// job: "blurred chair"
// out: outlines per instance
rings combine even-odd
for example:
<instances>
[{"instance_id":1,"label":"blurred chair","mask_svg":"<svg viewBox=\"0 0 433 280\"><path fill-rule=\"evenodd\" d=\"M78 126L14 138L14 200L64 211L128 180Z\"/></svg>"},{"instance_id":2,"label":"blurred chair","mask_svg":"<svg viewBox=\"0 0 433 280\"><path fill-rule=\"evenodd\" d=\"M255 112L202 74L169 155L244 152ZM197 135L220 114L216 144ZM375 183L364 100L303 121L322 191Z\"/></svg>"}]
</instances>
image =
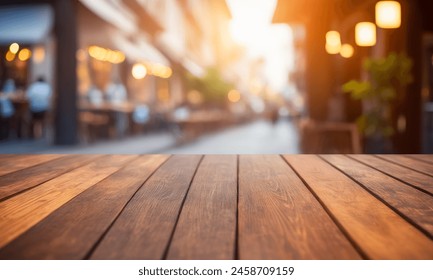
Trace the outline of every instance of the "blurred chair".
<instances>
[{"instance_id":1,"label":"blurred chair","mask_svg":"<svg viewBox=\"0 0 433 280\"><path fill-rule=\"evenodd\" d=\"M300 121L301 149L303 153L312 154L327 154L340 153L338 154L352 153L356 154L362 152L359 133L356 124L352 123L332 122L318 122L313 120L305 119Z\"/></svg>"}]
</instances>

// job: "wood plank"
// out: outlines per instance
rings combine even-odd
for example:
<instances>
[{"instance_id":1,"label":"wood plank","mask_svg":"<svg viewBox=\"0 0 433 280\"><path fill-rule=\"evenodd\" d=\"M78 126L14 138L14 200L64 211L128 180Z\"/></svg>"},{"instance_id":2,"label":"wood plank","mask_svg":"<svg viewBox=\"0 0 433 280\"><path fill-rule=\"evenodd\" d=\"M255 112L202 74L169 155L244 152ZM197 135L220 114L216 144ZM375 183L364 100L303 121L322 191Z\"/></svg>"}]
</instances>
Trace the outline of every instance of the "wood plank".
<instances>
[{"instance_id":1,"label":"wood plank","mask_svg":"<svg viewBox=\"0 0 433 280\"><path fill-rule=\"evenodd\" d=\"M295 156L283 156L296 171L300 175L346 231L370 259L433 259L433 242L421 232L388 207L373 196L355 182L321 159L312 155L299 155Z\"/></svg>"},{"instance_id":2,"label":"wood plank","mask_svg":"<svg viewBox=\"0 0 433 280\"><path fill-rule=\"evenodd\" d=\"M431 154L418 154L414 155L406 155L404 156L409 157L417 160L426 162L432 164L433 164L433 155Z\"/></svg>"},{"instance_id":3,"label":"wood plank","mask_svg":"<svg viewBox=\"0 0 433 280\"><path fill-rule=\"evenodd\" d=\"M201 157L197 155L178 155L172 157L158 169L144 185L134 196L120 215L91 256L92 259L162 259L173 231L183 202Z\"/></svg>"},{"instance_id":4,"label":"wood plank","mask_svg":"<svg viewBox=\"0 0 433 280\"><path fill-rule=\"evenodd\" d=\"M45 182L60 175L83 165L99 157L99 155L70 155L56 159L37 165L10 173L0 177L0 201Z\"/></svg>"},{"instance_id":5,"label":"wood plank","mask_svg":"<svg viewBox=\"0 0 433 280\"><path fill-rule=\"evenodd\" d=\"M180 215L167 256L168 259L233 259L235 255L236 223L237 207L237 157L234 155L215 156L205 156L196 173Z\"/></svg>"},{"instance_id":6,"label":"wood plank","mask_svg":"<svg viewBox=\"0 0 433 280\"><path fill-rule=\"evenodd\" d=\"M32 166L34 166L63 156L65 155L53 154L48 154L46 155L0 155L0 176L13 172Z\"/></svg>"},{"instance_id":7,"label":"wood plank","mask_svg":"<svg viewBox=\"0 0 433 280\"><path fill-rule=\"evenodd\" d=\"M402 166L425 174L426 175L433 176L433 165L419 160L402 155L378 155L376 156L382 159Z\"/></svg>"},{"instance_id":8,"label":"wood plank","mask_svg":"<svg viewBox=\"0 0 433 280\"><path fill-rule=\"evenodd\" d=\"M413 186L423 190L433 195L433 177L429 176L395 164L391 163L379 158L369 155L350 155L350 157L359 161L367 165L375 168L393 177L405 182Z\"/></svg>"},{"instance_id":9,"label":"wood plank","mask_svg":"<svg viewBox=\"0 0 433 280\"><path fill-rule=\"evenodd\" d=\"M4 246L47 216L77 195L113 173L119 169L129 161L137 156L119 156L111 155L99 158L91 163L62 175L26 192L22 193L0 203L0 248Z\"/></svg>"},{"instance_id":10,"label":"wood plank","mask_svg":"<svg viewBox=\"0 0 433 280\"><path fill-rule=\"evenodd\" d=\"M374 169L347 157L340 155L323 155L322 158L329 162L358 182L408 219L412 221L426 232L433 239L433 197L407 185Z\"/></svg>"},{"instance_id":11,"label":"wood plank","mask_svg":"<svg viewBox=\"0 0 433 280\"><path fill-rule=\"evenodd\" d=\"M111 175L90 188L84 191L23 234L0 250L0 259L83 259L109 227L136 191L141 187L144 182L169 156L165 155L149 155L140 157L130 163L124 168Z\"/></svg>"},{"instance_id":12,"label":"wood plank","mask_svg":"<svg viewBox=\"0 0 433 280\"><path fill-rule=\"evenodd\" d=\"M239 166L239 204L238 208L239 228L239 259L357 259L361 257L323 208L298 177L282 158L277 155L241 155Z\"/></svg>"}]
</instances>

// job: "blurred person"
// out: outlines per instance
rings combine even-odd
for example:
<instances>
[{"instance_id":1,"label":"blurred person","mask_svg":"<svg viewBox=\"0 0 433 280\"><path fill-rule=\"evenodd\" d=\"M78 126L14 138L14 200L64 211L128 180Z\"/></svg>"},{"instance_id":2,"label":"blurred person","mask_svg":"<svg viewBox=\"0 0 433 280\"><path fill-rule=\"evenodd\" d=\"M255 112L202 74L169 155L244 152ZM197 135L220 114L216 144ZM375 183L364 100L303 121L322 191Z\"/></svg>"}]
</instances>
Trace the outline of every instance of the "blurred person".
<instances>
[{"instance_id":1,"label":"blurred person","mask_svg":"<svg viewBox=\"0 0 433 280\"><path fill-rule=\"evenodd\" d=\"M150 121L150 111L148 106L146 105L137 105L134 110L132 117L134 122L138 124L144 124Z\"/></svg>"},{"instance_id":2,"label":"blurred person","mask_svg":"<svg viewBox=\"0 0 433 280\"><path fill-rule=\"evenodd\" d=\"M176 120L182 121L187 120L190 116L190 109L187 103L182 103L176 108L172 114L173 118Z\"/></svg>"},{"instance_id":3,"label":"blurred person","mask_svg":"<svg viewBox=\"0 0 433 280\"><path fill-rule=\"evenodd\" d=\"M269 118L270 122L274 125L276 125L279 119L279 109L278 105L272 102L269 106Z\"/></svg>"},{"instance_id":4,"label":"blurred person","mask_svg":"<svg viewBox=\"0 0 433 280\"><path fill-rule=\"evenodd\" d=\"M88 98L89 102L93 105L98 105L96 106L102 105L104 101L102 92L99 88L95 86L91 86L88 92Z\"/></svg>"},{"instance_id":5,"label":"blurred person","mask_svg":"<svg viewBox=\"0 0 433 280\"><path fill-rule=\"evenodd\" d=\"M106 93L107 100L110 104L114 106L123 104L127 102L127 92L125 87L118 79L116 82L112 82L107 86ZM127 129L129 125L128 116L125 112L115 111L114 115L116 124L116 132L118 136L123 137L126 133Z\"/></svg>"},{"instance_id":6,"label":"blurred person","mask_svg":"<svg viewBox=\"0 0 433 280\"><path fill-rule=\"evenodd\" d=\"M0 140L6 139L9 137L11 124L15 111L14 107L10 99L6 94L0 93Z\"/></svg>"},{"instance_id":7,"label":"blurred person","mask_svg":"<svg viewBox=\"0 0 433 280\"><path fill-rule=\"evenodd\" d=\"M30 111L32 116L31 127L31 135L37 138L41 137L45 126L46 117L48 112L50 108L52 92L51 87L45 80L43 77L39 77L36 82L30 85L27 91L27 96L29 103Z\"/></svg>"},{"instance_id":8,"label":"blurred person","mask_svg":"<svg viewBox=\"0 0 433 280\"><path fill-rule=\"evenodd\" d=\"M127 92L125 87L122 83L118 81L119 82L110 83L107 87L106 91L108 103L109 102L113 104L120 104L127 101Z\"/></svg>"},{"instance_id":9,"label":"blurred person","mask_svg":"<svg viewBox=\"0 0 433 280\"><path fill-rule=\"evenodd\" d=\"M9 78L5 82L2 89L2 92L7 95L10 94L15 93L16 89L15 81L14 80Z\"/></svg>"},{"instance_id":10,"label":"blurred person","mask_svg":"<svg viewBox=\"0 0 433 280\"><path fill-rule=\"evenodd\" d=\"M149 124L150 120L150 110L148 106L144 104L140 105L137 105L134 110L132 114L133 125L133 129L135 133L140 132Z\"/></svg>"}]
</instances>

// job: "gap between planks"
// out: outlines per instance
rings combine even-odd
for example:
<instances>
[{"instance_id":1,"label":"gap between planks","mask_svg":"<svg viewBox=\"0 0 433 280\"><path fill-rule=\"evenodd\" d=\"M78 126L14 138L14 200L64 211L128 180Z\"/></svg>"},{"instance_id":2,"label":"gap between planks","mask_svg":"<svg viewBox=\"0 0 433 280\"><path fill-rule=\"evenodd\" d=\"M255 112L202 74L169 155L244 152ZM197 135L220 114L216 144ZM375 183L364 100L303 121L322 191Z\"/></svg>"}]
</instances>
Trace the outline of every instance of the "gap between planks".
<instances>
[{"instance_id":1,"label":"gap between planks","mask_svg":"<svg viewBox=\"0 0 433 280\"><path fill-rule=\"evenodd\" d=\"M0 248L5 245L42 220L54 211L79 194L118 170L136 156L116 156L104 156L93 162L71 171L42 184L38 187L13 197L5 201L0 202L0 213L2 213L2 219L0 219Z\"/></svg>"},{"instance_id":2,"label":"gap between planks","mask_svg":"<svg viewBox=\"0 0 433 280\"><path fill-rule=\"evenodd\" d=\"M284 156L290 164L323 202L360 248L372 259L424 259L433 257L433 242L420 231L368 192L364 188L319 157L311 155L299 155L295 156Z\"/></svg>"},{"instance_id":3,"label":"gap between planks","mask_svg":"<svg viewBox=\"0 0 433 280\"><path fill-rule=\"evenodd\" d=\"M346 156L338 155L323 155L319 157L344 174L362 187L373 196L397 213L404 219L426 235L429 238L433 240L433 210L430 205L433 205L433 197L385 174L378 171L371 167ZM371 177L375 178L372 181Z\"/></svg>"}]
</instances>

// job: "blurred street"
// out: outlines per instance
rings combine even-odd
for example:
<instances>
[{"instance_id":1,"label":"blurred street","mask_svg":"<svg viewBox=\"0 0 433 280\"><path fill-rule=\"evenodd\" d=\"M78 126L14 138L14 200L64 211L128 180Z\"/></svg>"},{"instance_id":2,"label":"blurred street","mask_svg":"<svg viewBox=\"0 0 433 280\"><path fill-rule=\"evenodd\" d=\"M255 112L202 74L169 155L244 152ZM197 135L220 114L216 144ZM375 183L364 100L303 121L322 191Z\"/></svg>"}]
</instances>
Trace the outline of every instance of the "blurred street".
<instances>
[{"instance_id":1,"label":"blurred street","mask_svg":"<svg viewBox=\"0 0 433 280\"><path fill-rule=\"evenodd\" d=\"M433 28L431 0L322 0L248 0L160 0L156 1L142 0L2 0L0 6L0 153L281 153L325 154L330 153L433 153ZM296 130L288 121L278 122L280 116L299 120Z\"/></svg>"},{"instance_id":2,"label":"blurred street","mask_svg":"<svg viewBox=\"0 0 433 280\"><path fill-rule=\"evenodd\" d=\"M99 142L92 145L70 146L55 146L48 144L45 140L35 141L18 141L7 143L0 145L0 154L97 154L101 153L120 154L143 154L148 153L189 154L198 154L202 153L215 154L252 154L256 153L265 154L275 153L290 154L299 153L298 140L298 135L295 126L290 122L286 120L281 120L273 126L269 121L259 120L258 121L235 127L219 132L200 137L193 141L181 145L177 144L174 135L170 133L156 133L135 137L129 138L119 141L113 141Z\"/></svg>"},{"instance_id":3,"label":"blurred street","mask_svg":"<svg viewBox=\"0 0 433 280\"><path fill-rule=\"evenodd\" d=\"M164 151L167 153L174 154L202 154L206 153L215 154L292 154L299 153L298 140L298 135L295 126L290 122L281 120L275 126L266 121L259 121L227 130L217 134L205 136L192 143Z\"/></svg>"}]
</instances>

